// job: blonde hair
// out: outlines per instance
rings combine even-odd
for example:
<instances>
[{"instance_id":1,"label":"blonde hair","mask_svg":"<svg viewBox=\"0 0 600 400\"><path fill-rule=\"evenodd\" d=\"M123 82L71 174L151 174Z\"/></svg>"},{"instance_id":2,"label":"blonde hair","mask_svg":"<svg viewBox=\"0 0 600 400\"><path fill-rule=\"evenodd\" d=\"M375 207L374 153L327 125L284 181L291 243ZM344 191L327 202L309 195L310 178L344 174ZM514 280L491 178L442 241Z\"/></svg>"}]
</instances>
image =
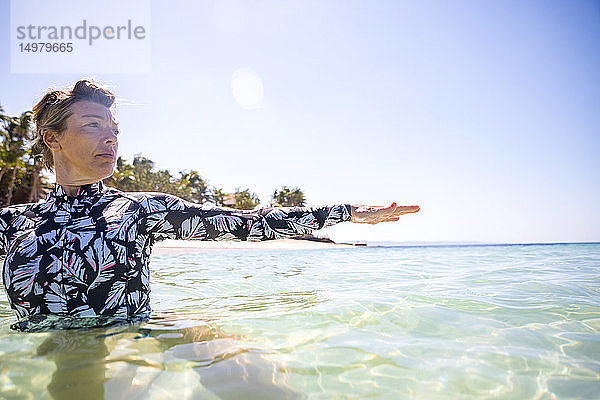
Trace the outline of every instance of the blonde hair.
<instances>
[{"instance_id":1,"label":"blonde hair","mask_svg":"<svg viewBox=\"0 0 600 400\"><path fill-rule=\"evenodd\" d=\"M70 107L75 103L79 101L91 101L105 106L110 109L113 105L115 100L114 94L109 90L87 79L82 79L75 83L71 89L70 87L54 90L48 90L42 98L33 108L33 118L35 125L32 148L35 153L41 155L44 165L48 168L52 170L54 166L54 160L52 152L45 142L44 137L46 131L53 131L60 135L66 128L66 121L72 113Z\"/></svg>"}]
</instances>

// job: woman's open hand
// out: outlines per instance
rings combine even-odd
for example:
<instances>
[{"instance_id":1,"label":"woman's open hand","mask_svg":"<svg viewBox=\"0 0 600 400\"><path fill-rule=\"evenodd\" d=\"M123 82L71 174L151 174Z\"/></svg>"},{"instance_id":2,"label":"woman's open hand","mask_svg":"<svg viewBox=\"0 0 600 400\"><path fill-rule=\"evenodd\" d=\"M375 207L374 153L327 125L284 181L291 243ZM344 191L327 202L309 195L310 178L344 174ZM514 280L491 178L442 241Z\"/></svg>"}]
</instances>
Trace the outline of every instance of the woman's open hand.
<instances>
[{"instance_id":1,"label":"woman's open hand","mask_svg":"<svg viewBox=\"0 0 600 400\"><path fill-rule=\"evenodd\" d=\"M394 202L388 207L377 206L355 205L351 205L351 222L358 223L376 224L380 222L387 222L398 221L400 216L401 215L409 213L415 213L420 210L420 206L399 206Z\"/></svg>"}]
</instances>

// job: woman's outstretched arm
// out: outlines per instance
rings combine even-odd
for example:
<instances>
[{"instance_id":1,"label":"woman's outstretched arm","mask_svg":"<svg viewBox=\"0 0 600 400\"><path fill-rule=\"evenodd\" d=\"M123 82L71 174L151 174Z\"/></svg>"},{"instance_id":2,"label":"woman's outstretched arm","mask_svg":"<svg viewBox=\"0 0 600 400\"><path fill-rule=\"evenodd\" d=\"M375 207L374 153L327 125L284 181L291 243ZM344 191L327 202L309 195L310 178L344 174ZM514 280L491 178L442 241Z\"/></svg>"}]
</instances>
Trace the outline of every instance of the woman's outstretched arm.
<instances>
[{"instance_id":1,"label":"woman's outstretched arm","mask_svg":"<svg viewBox=\"0 0 600 400\"><path fill-rule=\"evenodd\" d=\"M343 204L315 208L299 207L271 207L248 211L221 207L207 207L187 202L174 196L163 194L147 194L141 203L145 210L142 222L142 229L157 239L234 240L260 241L295 237L345 221L374 224L380 222L396 221L403 214L420 211L418 206L397 206L394 202L390 207L358 206Z\"/></svg>"},{"instance_id":2,"label":"woman's outstretched arm","mask_svg":"<svg viewBox=\"0 0 600 400\"><path fill-rule=\"evenodd\" d=\"M343 204L325 207L312 208L302 207L272 207L253 210L239 210L223 207L207 207L187 202L174 196L162 194L147 194L145 199L141 203L146 212L141 221L143 230L157 239L210 240L236 240L259 241L295 237L342 222L351 220L351 205Z\"/></svg>"}]
</instances>

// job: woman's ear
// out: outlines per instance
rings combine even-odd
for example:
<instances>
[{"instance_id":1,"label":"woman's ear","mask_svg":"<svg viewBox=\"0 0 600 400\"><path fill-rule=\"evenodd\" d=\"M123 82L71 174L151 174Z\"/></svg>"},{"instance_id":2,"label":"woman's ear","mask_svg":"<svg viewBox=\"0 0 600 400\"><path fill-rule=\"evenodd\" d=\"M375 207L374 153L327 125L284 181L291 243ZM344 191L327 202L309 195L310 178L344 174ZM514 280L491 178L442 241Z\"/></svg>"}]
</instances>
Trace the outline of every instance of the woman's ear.
<instances>
[{"instance_id":1,"label":"woman's ear","mask_svg":"<svg viewBox=\"0 0 600 400\"><path fill-rule=\"evenodd\" d=\"M61 146L58 140L59 137L57 132L55 131L49 130L45 130L43 133L43 138L46 145L52 150L57 151L61 149Z\"/></svg>"}]
</instances>

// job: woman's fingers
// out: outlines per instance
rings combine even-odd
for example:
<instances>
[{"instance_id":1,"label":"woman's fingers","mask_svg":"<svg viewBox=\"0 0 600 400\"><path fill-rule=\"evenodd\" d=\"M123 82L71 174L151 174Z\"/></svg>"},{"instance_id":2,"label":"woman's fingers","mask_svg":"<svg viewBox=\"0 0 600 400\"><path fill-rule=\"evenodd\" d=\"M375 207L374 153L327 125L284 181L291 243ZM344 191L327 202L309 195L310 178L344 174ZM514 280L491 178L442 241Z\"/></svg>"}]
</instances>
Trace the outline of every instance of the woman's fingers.
<instances>
[{"instance_id":1,"label":"woman's fingers","mask_svg":"<svg viewBox=\"0 0 600 400\"><path fill-rule=\"evenodd\" d=\"M395 206L394 213L396 215L401 215L409 213L415 213L419 211L421 207L417 206Z\"/></svg>"}]
</instances>

